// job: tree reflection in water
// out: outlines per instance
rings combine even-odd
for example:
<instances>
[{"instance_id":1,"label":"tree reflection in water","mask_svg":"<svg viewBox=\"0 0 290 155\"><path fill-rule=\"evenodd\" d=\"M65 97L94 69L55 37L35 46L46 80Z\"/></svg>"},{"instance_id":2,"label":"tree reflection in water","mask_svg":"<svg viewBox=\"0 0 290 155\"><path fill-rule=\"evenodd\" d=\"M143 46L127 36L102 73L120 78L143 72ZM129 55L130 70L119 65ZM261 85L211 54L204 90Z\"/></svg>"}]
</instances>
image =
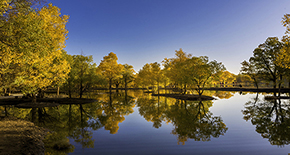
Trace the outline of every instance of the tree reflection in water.
<instances>
[{"instance_id":1,"label":"tree reflection in water","mask_svg":"<svg viewBox=\"0 0 290 155\"><path fill-rule=\"evenodd\" d=\"M252 124L256 126L256 132L258 132L263 138L267 138L272 145L282 146L287 145L290 143L290 132L289 128L290 124L290 120L289 101L287 100L282 101L281 99L267 100L259 100L258 95L257 93L257 97L252 100L253 101L248 101L245 105L245 110L242 110L243 114L244 114L244 118L246 121L251 120Z\"/></svg>"},{"instance_id":2,"label":"tree reflection in water","mask_svg":"<svg viewBox=\"0 0 290 155\"><path fill-rule=\"evenodd\" d=\"M100 95L98 99L99 101L100 99L103 112L103 113L100 118L101 122L104 126L105 130L109 130L111 134L116 134L118 131L119 127L119 123L123 122L125 119L124 115L125 116L130 114L133 113L133 109L135 106L133 98L125 93L109 93L111 94L106 94L101 96Z\"/></svg>"},{"instance_id":3,"label":"tree reflection in water","mask_svg":"<svg viewBox=\"0 0 290 155\"><path fill-rule=\"evenodd\" d=\"M110 131L111 134L116 134L119 128L118 124L126 119L123 117L133 112L134 102L134 98L130 96L123 93L117 93L113 94L101 96L97 96L99 102L92 103L88 104L78 105L73 104L69 105L63 105L56 107L34 108L30 108L26 109L13 107L6 108L6 105L3 109L8 116L12 116L28 120L32 122L36 125L51 130L46 136L44 141L46 150L46 154L53 154L57 155L62 154L66 154L74 151L74 146L70 144L69 138L73 139L77 143L81 144L83 148L94 148L94 141L92 138L93 131L105 127L105 129Z\"/></svg>"},{"instance_id":4,"label":"tree reflection in water","mask_svg":"<svg viewBox=\"0 0 290 155\"><path fill-rule=\"evenodd\" d=\"M215 137L216 138L225 133L228 129L220 117L213 116L209 109L212 105L212 101L190 101L178 100L170 98L160 97L154 98L148 97L139 97L137 101L137 106L139 107L139 111L140 115L144 117L148 121L153 122L153 127L157 128L161 127L162 121L171 122L174 127L172 133L178 137L178 144L182 142L183 146L188 139L193 139L197 141L210 141L211 137Z\"/></svg>"},{"instance_id":5,"label":"tree reflection in water","mask_svg":"<svg viewBox=\"0 0 290 155\"><path fill-rule=\"evenodd\" d=\"M116 134L119 128L119 124L125 120L125 116L133 113L133 109L136 104L139 108L139 113L148 121L153 122L153 127L158 128L162 127L162 122L173 124L174 128L171 133L178 137L178 144L180 143L184 144L189 139L193 139L197 141L209 141L213 137L218 137L223 134L228 130L220 117L216 117L208 110L212 105L212 101L182 101L171 98L159 97L153 97L150 95L138 92L129 91L127 92L105 94L100 94L93 97L99 102L80 105L70 104L72 105L61 105L57 107L33 108L27 109L12 107L2 108L5 110L5 114L28 120L35 123L35 125L49 129L50 131L45 139L46 154L66 154L74 151L74 146L70 144L70 140L80 144L84 148L90 148L94 147L93 131L103 128L112 134Z\"/></svg>"}]
</instances>

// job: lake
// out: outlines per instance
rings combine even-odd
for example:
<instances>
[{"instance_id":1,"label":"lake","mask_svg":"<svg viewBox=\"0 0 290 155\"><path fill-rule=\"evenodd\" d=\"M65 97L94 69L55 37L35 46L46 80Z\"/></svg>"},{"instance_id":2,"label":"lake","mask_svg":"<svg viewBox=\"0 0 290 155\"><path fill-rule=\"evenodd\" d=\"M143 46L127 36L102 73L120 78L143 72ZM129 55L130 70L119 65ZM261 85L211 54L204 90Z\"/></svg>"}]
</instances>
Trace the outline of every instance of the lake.
<instances>
[{"instance_id":1,"label":"lake","mask_svg":"<svg viewBox=\"0 0 290 155\"><path fill-rule=\"evenodd\" d=\"M80 105L61 105L57 107L37 108L30 108L24 109L11 106L6 107L7 114L34 122L38 126L51 130L44 142L46 147L46 153L55 154L67 154L71 155L80 154L136 154L140 155L165 154L216 154L214 155L239 154L251 154L287 155L290 151L290 119L289 100L276 100L270 101L264 100L264 96L270 94L239 92L208 91L204 94L214 96L218 100L208 101L185 101L169 98L152 96L141 91L129 91L110 94L100 91L88 94L87 97L96 99L98 102ZM51 149L61 145L69 146L69 148L58 151Z\"/></svg>"}]
</instances>

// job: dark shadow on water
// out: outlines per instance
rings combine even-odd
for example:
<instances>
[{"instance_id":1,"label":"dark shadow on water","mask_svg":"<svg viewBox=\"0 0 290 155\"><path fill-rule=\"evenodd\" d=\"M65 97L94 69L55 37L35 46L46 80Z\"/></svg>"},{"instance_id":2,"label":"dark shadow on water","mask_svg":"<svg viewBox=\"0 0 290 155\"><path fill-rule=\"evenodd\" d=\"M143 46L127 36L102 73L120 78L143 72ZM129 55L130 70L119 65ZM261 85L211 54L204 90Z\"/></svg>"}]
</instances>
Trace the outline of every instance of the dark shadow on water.
<instances>
[{"instance_id":1,"label":"dark shadow on water","mask_svg":"<svg viewBox=\"0 0 290 155\"><path fill-rule=\"evenodd\" d=\"M290 119L289 100L285 100L277 99L269 100L259 99L257 94L256 98L254 98L246 103L245 104L245 109L241 111L244 115L244 119L247 121L251 121L251 122L255 127L256 125L256 132L260 134L264 138L268 139L271 145L276 145L280 147L282 147L290 144L290 128L289 130L290 123Z\"/></svg>"}]
</instances>

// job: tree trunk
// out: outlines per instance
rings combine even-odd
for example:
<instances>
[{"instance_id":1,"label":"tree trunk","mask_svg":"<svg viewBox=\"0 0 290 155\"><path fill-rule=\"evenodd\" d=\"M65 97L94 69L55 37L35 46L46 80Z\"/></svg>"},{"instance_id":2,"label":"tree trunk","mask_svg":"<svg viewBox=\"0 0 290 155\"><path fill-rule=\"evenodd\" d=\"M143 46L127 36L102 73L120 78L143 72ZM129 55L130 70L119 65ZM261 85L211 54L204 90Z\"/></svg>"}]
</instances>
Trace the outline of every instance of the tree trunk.
<instances>
[{"instance_id":1,"label":"tree trunk","mask_svg":"<svg viewBox=\"0 0 290 155\"><path fill-rule=\"evenodd\" d=\"M281 90L281 85L282 83L281 82L283 78L282 74L281 76L280 74L280 80L278 85L279 93L278 91L279 94L278 95L280 100Z\"/></svg>"},{"instance_id":2,"label":"tree trunk","mask_svg":"<svg viewBox=\"0 0 290 155\"><path fill-rule=\"evenodd\" d=\"M109 90L111 94L111 91L112 79L109 79Z\"/></svg>"},{"instance_id":3,"label":"tree trunk","mask_svg":"<svg viewBox=\"0 0 290 155\"><path fill-rule=\"evenodd\" d=\"M255 77L254 79L253 77L254 81L254 82L258 90L258 82Z\"/></svg>"},{"instance_id":4,"label":"tree trunk","mask_svg":"<svg viewBox=\"0 0 290 155\"><path fill-rule=\"evenodd\" d=\"M5 110L4 108L5 113L5 117L9 116L8 115L8 112L6 106L7 105L4 106Z\"/></svg>"},{"instance_id":5,"label":"tree trunk","mask_svg":"<svg viewBox=\"0 0 290 155\"><path fill-rule=\"evenodd\" d=\"M186 90L187 92L186 88L186 84L184 84L184 90L183 94L186 94Z\"/></svg>"},{"instance_id":6,"label":"tree trunk","mask_svg":"<svg viewBox=\"0 0 290 155\"><path fill-rule=\"evenodd\" d=\"M69 98L71 98L71 81L69 79L68 84L68 88L69 90L68 89Z\"/></svg>"},{"instance_id":7,"label":"tree trunk","mask_svg":"<svg viewBox=\"0 0 290 155\"><path fill-rule=\"evenodd\" d=\"M83 89L82 80L81 78L80 85L80 89L79 98L82 98L83 93Z\"/></svg>"},{"instance_id":8,"label":"tree trunk","mask_svg":"<svg viewBox=\"0 0 290 155\"><path fill-rule=\"evenodd\" d=\"M124 83L125 81L125 90L127 90L127 80L126 77Z\"/></svg>"},{"instance_id":9,"label":"tree trunk","mask_svg":"<svg viewBox=\"0 0 290 155\"><path fill-rule=\"evenodd\" d=\"M119 89L119 83L115 84L116 86L116 92L118 93L119 92L118 87Z\"/></svg>"},{"instance_id":10,"label":"tree trunk","mask_svg":"<svg viewBox=\"0 0 290 155\"><path fill-rule=\"evenodd\" d=\"M158 95L159 93L159 81L157 84L158 89L157 87L158 91Z\"/></svg>"},{"instance_id":11,"label":"tree trunk","mask_svg":"<svg viewBox=\"0 0 290 155\"><path fill-rule=\"evenodd\" d=\"M36 104L37 98L36 99L36 94L32 94L32 103Z\"/></svg>"},{"instance_id":12,"label":"tree trunk","mask_svg":"<svg viewBox=\"0 0 290 155\"><path fill-rule=\"evenodd\" d=\"M273 86L275 90L277 83L276 81L277 81L276 77L273 81L273 83L274 86Z\"/></svg>"},{"instance_id":13,"label":"tree trunk","mask_svg":"<svg viewBox=\"0 0 290 155\"><path fill-rule=\"evenodd\" d=\"M57 96L59 96L59 91L60 89L58 85L57 90Z\"/></svg>"}]
</instances>

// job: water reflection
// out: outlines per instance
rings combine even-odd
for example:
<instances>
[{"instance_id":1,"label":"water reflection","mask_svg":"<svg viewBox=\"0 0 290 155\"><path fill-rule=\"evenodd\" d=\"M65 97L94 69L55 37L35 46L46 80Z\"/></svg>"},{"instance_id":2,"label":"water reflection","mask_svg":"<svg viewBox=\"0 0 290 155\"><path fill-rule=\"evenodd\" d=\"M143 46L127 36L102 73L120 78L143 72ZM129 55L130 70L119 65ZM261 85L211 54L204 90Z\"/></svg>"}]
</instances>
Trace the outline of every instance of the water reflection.
<instances>
[{"instance_id":1,"label":"water reflection","mask_svg":"<svg viewBox=\"0 0 290 155\"><path fill-rule=\"evenodd\" d=\"M213 93L213 96L219 97L221 99L228 99L232 97L233 97L233 96L235 92L223 91L217 91Z\"/></svg>"},{"instance_id":2,"label":"water reflection","mask_svg":"<svg viewBox=\"0 0 290 155\"><path fill-rule=\"evenodd\" d=\"M123 122L125 119L124 115L125 116L130 114L133 113L133 109L135 105L133 99L133 97L119 93L110 94L111 94L99 96L99 100L101 100L101 104L103 112L102 117L102 124L104 124L105 128L105 130L109 130L110 132L110 134L116 134L118 131L119 127L119 123Z\"/></svg>"},{"instance_id":3,"label":"water reflection","mask_svg":"<svg viewBox=\"0 0 290 155\"><path fill-rule=\"evenodd\" d=\"M290 130L289 128L290 124L290 120L289 101L287 100L274 99L274 100L260 100L257 93L257 96L250 101L248 101L245 105L245 110L242 110L243 114L244 114L244 118L246 121L251 120L251 123L256 126L256 132L260 134L263 138L267 138L272 145L282 146L287 145L290 143Z\"/></svg>"},{"instance_id":4,"label":"water reflection","mask_svg":"<svg viewBox=\"0 0 290 155\"><path fill-rule=\"evenodd\" d=\"M212 137L216 138L226 133L227 128L220 117L214 116L209 110L213 103L212 101L185 101L162 97L152 97L150 94L142 93L142 91L128 91L123 92L119 91L118 93L98 93L97 95L93 96L98 102L83 105L79 104L63 105L55 107L33 108L18 108L11 106L4 106L0 108L1 111L5 111L5 115L21 118L32 122L36 125L47 129L50 131L45 138L44 142L46 150L46 154L66 154L74 151L75 147L71 144L70 140L72 140L76 143L80 144L83 148L93 148L95 144L93 136L94 131L101 129L101 128L107 130L112 134L117 134L119 129L119 124L125 120L125 116L127 116L134 112L133 108L137 105L139 109L139 114L148 121L153 123L153 128L161 128L163 122L172 124L174 127L170 134L176 135L178 140L178 144L184 144L187 140L192 139L196 141L210 141ZM223 96L231 96L229 95L220 95Z\"/></svg>"},{"instance_id":5,"label":"water reflection","mask_svg":"<svg viewBox=\"0 0 290 155\"><path fill-rule=\"evenodd\" d=\"M102 109L99 103L91 103L93 104L77 105L64 105L56 107L36 108L31 108L27 109L11 107L7 109L8 115L20 118L25 119L32 122L36 125L48 129L50 132L46 136L44 141L46 154L66 154L74 151L74 146L70 144L69 138L73 139L77 143L81 144L83 148L94 148L94 141L92 138L92 130L97 130L104 126L101 121Z\"/></svg>"},{"instance_id":6,"label":"water reflection","mask_svg":"<svg viewBox=\"0 0 290 155\"><path fill-rule=\"evenodd\" d=\"M170 98L160 97L142 96L144 97L139 97L136 103L139 108L140 115L144 117L148 121L153 122L153 127L157 128L161 127L162 121L169 122L173 124L174 128L171 133L178 137L178 144L183 144L189 139L193 139L196 141L210 141L211 137L215 137L216 138L225 133L228 129L220 117L215 116L208 110L212 105L213 101L188 101L172 99Z\"/></svg>"}]
</instances>

